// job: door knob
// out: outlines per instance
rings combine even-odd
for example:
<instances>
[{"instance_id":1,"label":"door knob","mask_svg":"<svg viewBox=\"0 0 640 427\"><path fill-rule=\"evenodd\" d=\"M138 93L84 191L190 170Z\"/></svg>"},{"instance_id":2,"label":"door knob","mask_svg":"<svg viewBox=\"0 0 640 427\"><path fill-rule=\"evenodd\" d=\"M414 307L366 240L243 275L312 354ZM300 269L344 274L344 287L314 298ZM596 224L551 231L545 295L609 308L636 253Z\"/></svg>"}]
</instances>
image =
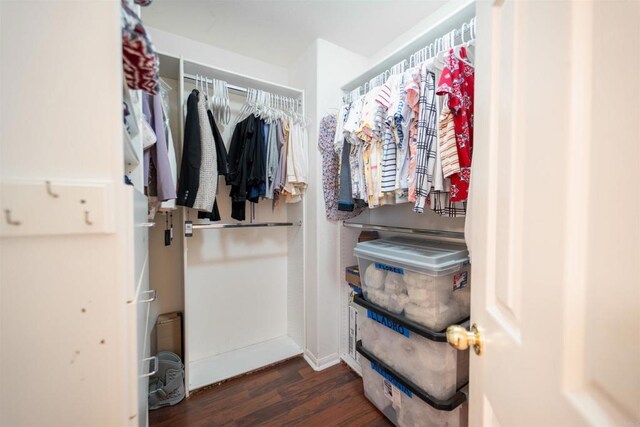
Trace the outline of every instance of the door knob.
<instances>
[{"instance_id":1,"label":"door knob","mask_svg":"<svg viewBox=\"0 0 640 427\"><path fill-rule=\"evenodd\" d=\"M472 346L477 355L482 355L484 348L484 341L477 325L474 323L469 332L465 327L458 325L453 325L448 327L446 333L447 341L450 345L458 350L464 351L465 350Z\"/></svg>"}]
</instances>

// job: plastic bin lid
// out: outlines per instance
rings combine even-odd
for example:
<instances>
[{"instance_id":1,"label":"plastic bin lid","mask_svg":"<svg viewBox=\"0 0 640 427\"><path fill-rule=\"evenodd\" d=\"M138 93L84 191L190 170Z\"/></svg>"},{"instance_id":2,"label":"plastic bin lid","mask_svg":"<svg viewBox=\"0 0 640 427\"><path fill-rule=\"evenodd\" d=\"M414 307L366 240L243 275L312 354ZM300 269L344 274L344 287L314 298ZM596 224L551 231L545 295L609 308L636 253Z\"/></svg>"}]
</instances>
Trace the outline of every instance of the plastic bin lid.
<instances>
[{"instance_id":1,"label":"plastic bin lid","mask_svg":"<svg viewBox=\"0 0 640 427\"><path fill-rule=\"evenodd\" d=\"M438 272L459 264L467 263L469 259L466 245L397 237L399 238L381 239L358 243L354 250L355 255L367 258L371 258L384 260L390 264L403 265L421 270Z\"/></svg>"}]
</instances>

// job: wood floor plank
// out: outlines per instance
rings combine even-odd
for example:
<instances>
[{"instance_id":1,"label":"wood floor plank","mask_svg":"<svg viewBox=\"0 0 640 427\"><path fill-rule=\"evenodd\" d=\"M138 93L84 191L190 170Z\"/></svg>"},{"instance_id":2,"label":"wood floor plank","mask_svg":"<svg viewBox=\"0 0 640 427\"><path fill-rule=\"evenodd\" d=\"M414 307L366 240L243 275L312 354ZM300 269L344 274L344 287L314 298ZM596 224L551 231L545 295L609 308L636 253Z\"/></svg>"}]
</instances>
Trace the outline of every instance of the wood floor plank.
<instances>
[{"instance_id":1,"label":"wood floor plank","mask_svg":"<svg viewBox=\"0 0 640 427\"><path fill-rule=\"evenodd\" d=\"M150 412L149 423L151 427L165 427L270 426L303 425L307 427L327 427L332 426L367 427L390 426L389 421L364 397L361 378L344 364L337 365L317 373L300 357L282 363L251 374L233 379L221 384L194 393L178 405Z\"/></svg>"}]
</instances>

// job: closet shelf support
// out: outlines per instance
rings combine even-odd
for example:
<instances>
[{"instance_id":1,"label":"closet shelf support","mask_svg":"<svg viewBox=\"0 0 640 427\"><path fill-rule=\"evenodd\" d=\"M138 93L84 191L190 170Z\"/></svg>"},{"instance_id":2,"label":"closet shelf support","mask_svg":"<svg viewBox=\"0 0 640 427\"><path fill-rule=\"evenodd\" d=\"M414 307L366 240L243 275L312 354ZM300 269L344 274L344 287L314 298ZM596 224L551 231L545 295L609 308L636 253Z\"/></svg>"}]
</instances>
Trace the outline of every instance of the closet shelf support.
<instances>
[{"instance_id":1,"label":"closet shelf support","mask_svg":"<svg viewBox=\"0 0 640 427\"><path fill-rule=\"evenodd\" d=\"M372 231L376 231L411 234L431 236L464 241L464 233L451 231L424 229L403 227L380 225L368 224L347 222L343 222L343 227Z\"/></svg>"}]
</instances>

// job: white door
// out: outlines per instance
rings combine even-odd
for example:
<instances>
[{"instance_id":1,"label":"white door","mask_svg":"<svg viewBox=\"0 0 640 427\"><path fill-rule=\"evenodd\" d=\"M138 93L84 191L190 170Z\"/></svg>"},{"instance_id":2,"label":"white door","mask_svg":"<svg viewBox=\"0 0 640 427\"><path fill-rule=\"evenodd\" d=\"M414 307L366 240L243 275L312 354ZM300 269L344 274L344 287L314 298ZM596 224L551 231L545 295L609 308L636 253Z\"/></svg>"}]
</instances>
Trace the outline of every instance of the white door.
<instances>
[{"instance_id":1,"label":"white door","mask_svg":"<svg viewBox=\"0 0 640 427\"><path fill-rule=\"evenodd\" d=\"M640 426L640 101L640 1L511 1L479 2L474 170L471 206L472 220L467 226L473 265L472 321L481 327L486 347L482 356L471 355L470 426Z\"/></svg>"}]
</instances>

